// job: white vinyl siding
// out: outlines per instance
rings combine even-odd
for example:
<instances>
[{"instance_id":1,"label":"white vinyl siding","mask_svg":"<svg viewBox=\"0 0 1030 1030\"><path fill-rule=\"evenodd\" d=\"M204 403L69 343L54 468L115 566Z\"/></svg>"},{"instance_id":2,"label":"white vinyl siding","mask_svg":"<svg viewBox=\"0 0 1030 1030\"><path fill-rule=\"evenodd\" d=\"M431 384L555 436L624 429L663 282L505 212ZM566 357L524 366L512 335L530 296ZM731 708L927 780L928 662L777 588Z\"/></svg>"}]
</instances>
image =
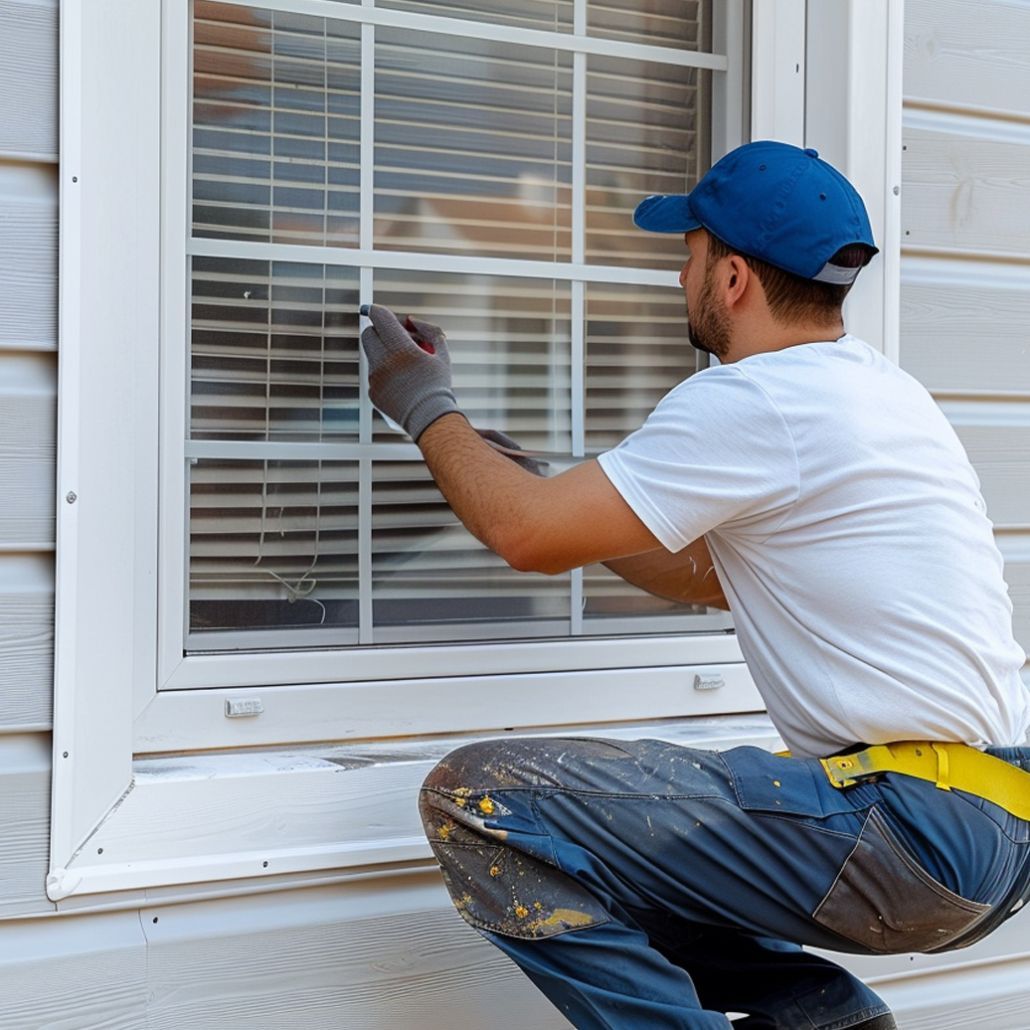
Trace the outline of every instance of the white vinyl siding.
<instances>
[{"instance_id":1,"label":"white vinyl siding","mask_svg":"<svg viewBox=\"0 0 1030 1030\"><path fill-rule=\"evenodd\" d=\"M1004 573L1013 605L1015 637L1030 652L1030 275L1030 47L1030 5L969 0L907 0L902 211L901 330L900 364L930 390L954 426L976 469L1005 565ZM1023 676L1030 683L1029 664Z\"/></svg>"}]
</instances>

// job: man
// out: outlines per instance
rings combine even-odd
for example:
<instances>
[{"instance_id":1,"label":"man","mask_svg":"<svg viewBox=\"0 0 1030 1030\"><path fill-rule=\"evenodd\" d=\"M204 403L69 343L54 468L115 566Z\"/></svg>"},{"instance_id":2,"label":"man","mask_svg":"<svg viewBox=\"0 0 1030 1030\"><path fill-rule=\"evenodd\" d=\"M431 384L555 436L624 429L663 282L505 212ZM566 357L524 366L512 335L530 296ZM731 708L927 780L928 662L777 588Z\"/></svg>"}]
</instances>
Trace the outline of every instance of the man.
<instances>
[{"instance_id":1,"label":"man","mask_svg":"<svg viewBox=\"0 0 1030 1030\"><path fill-rule=\"evenodd\" d=\"M484 442L460 413L451 391L445 338L436 327L409 322L424 349L381 307L364 334L372 400L412 434L445 496L468 529L518 569L556 573L597 560L662 597L729 605L751 672L792 758L743 747L719 755L649 740L509 739L470 745L451 754L428 776L420 799L426 830L461 915L508 954L577 1028L724 1028L730 1011L748 1013L735 1027L885 1030L896 1025L882 1000L839 966L803 951L800 944L865 954L952 949L980 940L1030 898L1030 748L1024 747L1030 715L1001 564L974 472L949 424L921 385L843 329L841 301L875 248L863 203L848 181L811 150L758 141L720 160L689 196L647 197L634 216L642 229L684 233L690 257L681 274L692 342L721 360L670 391L639 430L612 451L550 479L535 477Z\"/></svg>"}]
</instances>

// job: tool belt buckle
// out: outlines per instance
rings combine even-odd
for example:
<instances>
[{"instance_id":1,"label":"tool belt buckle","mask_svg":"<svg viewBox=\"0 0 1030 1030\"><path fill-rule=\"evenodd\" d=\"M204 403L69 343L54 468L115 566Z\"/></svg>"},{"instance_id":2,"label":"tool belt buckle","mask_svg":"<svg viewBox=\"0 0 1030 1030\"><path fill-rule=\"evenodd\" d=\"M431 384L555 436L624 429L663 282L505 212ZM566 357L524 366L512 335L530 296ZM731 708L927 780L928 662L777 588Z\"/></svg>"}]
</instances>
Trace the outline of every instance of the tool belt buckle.
<instances>
[{"instance_id":1,"label":"tool belt buckle","mask_svg":"<svg viewBox=\"0 0 1030 1030\"><path fill-rule=\"evenodd\" d=\"M862 775L861 765L858 753L819 759L822 766L831 784L838 789L843 789L857 784Z\"/></svg>"}]
</instances>

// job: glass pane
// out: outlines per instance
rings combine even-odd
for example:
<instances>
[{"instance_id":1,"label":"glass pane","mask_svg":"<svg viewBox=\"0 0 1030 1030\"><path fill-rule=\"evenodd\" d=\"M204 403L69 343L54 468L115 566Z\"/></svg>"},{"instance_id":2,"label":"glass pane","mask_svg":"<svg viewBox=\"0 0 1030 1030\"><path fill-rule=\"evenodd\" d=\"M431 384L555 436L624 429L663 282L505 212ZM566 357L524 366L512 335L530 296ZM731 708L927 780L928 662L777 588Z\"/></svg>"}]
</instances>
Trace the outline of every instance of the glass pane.
<instances>
[{"instance_id":1,"label":"glass pane","mask_svg":"<svg viewBox=\"0 0 1030 1030\"><path fill-rule=\"evenodd\" d=\"M359 644L359 611L372 616L360 639L377 644L569 636L572 577L517 574L466 533L420 463L380 445L405 441L375 414L371 451L342 452L350 461L202 458L190 464L190 649L202 650ZM421 251L430 270L436 253L567 262L571 257L572 54L552 49L376 27L373 225L375 249ZM352 247L359 243L360 27L359 23L200 0L194 5L192 193L195 237ZM191 439L215 441L357 443L360 389L357 304L360 269L295 262L194 257L191 266ZM448 334L458 401L477 427L498 429L551 460L551 475L572 463L572 334L569 282L497 275L375 270L375 301L442 325ZM641 233L631 225L631 208L647 193L688 191L708 167L711 73L652 62L589 55L586 59L586 261L669 270L684 260L682 239ZM585 443L589 455L607 449L638 426L664 393L695 368L680 290L587 283L585 290ZM728 616L652 598L596 565L583 572L583 634L709 631L729 627ZM709 50L711 2L587 0L590 34L640 44ZM379 7L566 33L572 28L572 0L384 0ZM359 460L372 488L359 498ZM372 574L359 584L359 546Z\"/></svg>"},{"instance_id":2,"label":"glass pane","mask_svg":"<svg viewBox=\"0 0 1030 1030\"><path fill-rule=\"evenodd\" d=\"M374 280L376 302L441 326L447 334L458 403L476 427L498 429L515 439L523 448L568 455L571 448L571 362L570 287L567 282L504 277L377 271ZM397 439L377 414L374 426L375 439Z\"/></svg>"},{"instance_id":3,"label":"glass pane","mask_svg":"<svg viewBox=\"0 0 1030 1030\"><path fill-rule=\"evenodd\" d=\"M198 237L357 247L359 212L360 27L357 23L199 1L195 8L193 62L193 234Z\"/></svg>"},{"instance_id":4,"label":"glass pane","mask_svg":"<svg viewBox=\"0 0 1030 1030\"><path fill-rule=\"evenodd\" d=\"M587 64L586 177L586 262L650 268L676 268L683 260L682 236L641 232L632 223L633 208L648 194L689 192L710 166L710 139L711 71L590 55Z\"/></svg>"},{"instance_id":5,"label":"glass pane","mask_svg":"<svg viewBox=\"0 0 1030 1030\"><path fill-rule=\"evenodd\" d=\"M573 0L376 0L377 7L466 20L541 30L571 32L573 21Z\"/></svg>"},{"instance_id":6,"label":"glass pane","mask_svg":"<svg viewBox=\"0 0 1030 1030\"><path fill-rule=\"evenodd\" d=\"M572 56L566 53L467 38L457 39L378 28L376 35L376 122L374 200L374 246L383 250L414 250L549 260L568 259L571 251L571 160Z\"/></svg>"},{"instance_id":7,"label":"glass pane","mask_svg":"<svg viewBox=\"0 0 1030 1030\"><path fill-rule=\"evenodd\" d=\"M358 269L295 263L197 257L192 259L191 402L191 435L193 439L305 441L356 437L358 422Z\"/></svg>"},{"instance_id":8,"label":"glass pane","mask_svg":"<svg viewBox=\"0 0 1030 1030\"><path fill-rule=\"evenodd\" d=\"M200 460L190 469L190 633L211 635L200 647L234 647L234 640L224 634L260 630L338 630L358 626L357 464L352 462ZM356 642L356 631L333 637L344 642ZM274 638L265 634L265 646L274 646Z\"/></svg>"},{"instance_id":9,"label":"glass pane","mask_svg":"<svg viewBox=\"0 0 1030 1030\"><path fill-rule=\"evenodd\" d=\"M712 50L711 34L712 0L587 0L588 35L613 39L632 43L672 47L682 50L708 52Z\"/></svg>"},{"instance_id":10,"label":"glass pane","mask_svg":"<svg viewBox=\"0 0 1030 1030\"><path fill-rule=\"evenodd\" d=\"M585 291L585 316L586 396L585 431L587 452L595 454L610 448L639 427L667 391L697 370L697 354L687 340L685 299L681 289L607 284L587 284Z\"/></svg>"},{"instance_id":11,"label":"glass pane","mask_svg":"<svg viewBox=\"0 0 1030 1030\"><path fill-rule=\"evenodd\" d=\"M373 468L373 615L376 643L434 640L457 640L568 635L570 622L570 577L518 573L472 537L452 513L422 463L374 463Z\"/></svg>"}]
</instances>

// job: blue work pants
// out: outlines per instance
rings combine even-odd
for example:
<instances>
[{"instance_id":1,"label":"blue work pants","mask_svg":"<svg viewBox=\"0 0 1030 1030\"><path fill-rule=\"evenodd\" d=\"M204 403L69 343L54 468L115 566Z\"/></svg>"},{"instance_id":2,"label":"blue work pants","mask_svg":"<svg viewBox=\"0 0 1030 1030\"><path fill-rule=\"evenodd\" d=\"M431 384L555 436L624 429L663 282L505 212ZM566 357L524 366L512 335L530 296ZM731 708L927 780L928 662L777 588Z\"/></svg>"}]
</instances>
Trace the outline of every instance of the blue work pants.
<instances>
[{"instance_id":1,"label":"blue work pants","mask_svg":"<svg viewBox=\"0 0 1030 1030\"><path fill-rule=\"evenodd\" d=\"M977 797L894 773L841 790L831 785L817 760L779 757L750 746L714 753L652 740L626 741L586 738L514 738L471 744L451 753L429 774L419 799L426 831L460 915L512 958L574 1026L581 1028L728 1028L727 1011L749 1014L737 1027L789 1030L845 1030L889 1011L876 994L839 965L802 950L802 945L862 954L949 950L979 940L1020 908L1030 895L1030 824ZM1030 770L1030 749L1006 749L996 754Z\"/></svg>"}]
</instances>

